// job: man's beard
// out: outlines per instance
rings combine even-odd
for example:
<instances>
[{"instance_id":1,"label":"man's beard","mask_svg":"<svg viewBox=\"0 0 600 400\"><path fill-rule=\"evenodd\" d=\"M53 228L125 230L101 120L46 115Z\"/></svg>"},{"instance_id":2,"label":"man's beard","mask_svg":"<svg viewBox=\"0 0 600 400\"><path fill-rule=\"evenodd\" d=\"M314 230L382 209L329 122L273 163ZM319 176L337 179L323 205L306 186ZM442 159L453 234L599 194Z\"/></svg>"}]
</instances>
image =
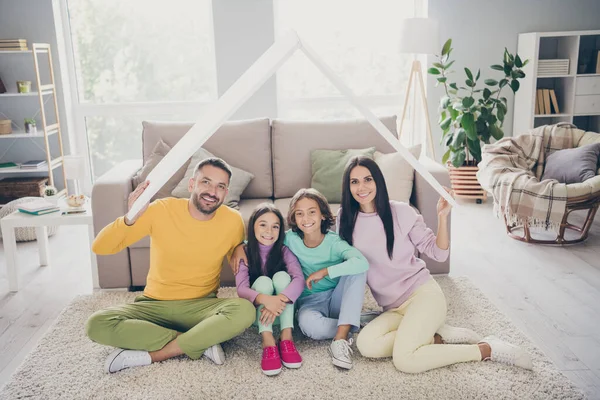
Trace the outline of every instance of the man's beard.
<instances>
[{"instance_id":1,"label":"man's beard","mask_svg":"<svg viewBox=\"0 0 600 400\"><path fill-rule=\"evenodd\" d=\"M218 200L218 198L205 193L198 194L200 195L193 194L193 203L197 210L205 215L209 215L215 212L218 208L223 202ZM201 203L199 199L203 196L212 199L216 200L213 206L206 206Z\"/></svg>"}]
</instances>

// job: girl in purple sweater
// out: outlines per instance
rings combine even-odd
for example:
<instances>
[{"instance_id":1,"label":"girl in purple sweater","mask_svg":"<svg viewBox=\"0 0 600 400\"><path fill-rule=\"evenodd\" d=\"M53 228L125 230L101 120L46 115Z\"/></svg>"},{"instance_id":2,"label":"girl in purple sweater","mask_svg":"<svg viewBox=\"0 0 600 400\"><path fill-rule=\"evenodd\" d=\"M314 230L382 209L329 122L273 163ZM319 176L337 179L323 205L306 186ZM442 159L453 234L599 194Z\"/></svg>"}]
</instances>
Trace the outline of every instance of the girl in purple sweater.
<instances>
[{"instance_id":1,"label":"girl in purple sweater","mask_svg":"<svg viewBox=\"0 0 600 400\"><path fill-rule=\"evenodd\" d=\"M256 324L262 337L263 349L261 368L264 373L270 376L280 374L283 364L288 368L300 368L302 359L292 340L292 333L294 313L294 303L303 291L305 286L304 276L297 258L283 243L285 234L281 230L284 225L283 216L273 204L263 203L256 208L250 218L248 225L248 242L246 248L248 264L241 260L239 266L239 270L236 275L236 284L238 296L248 300L257 306ZM273 334L272 325L277 322L280 324L281 336L278 348Z\"/></svg>"},{"instance_id":2,"label":"girl in purple sweater","mask_svg":"<svg viewBox=\"0 0 600 400\"><path fill-rule=\"evenodd\" d=\"M447 309L445 296L437 283L430 275L424 261L415 256L415 249L438 261L446 261L449 251L448 216L452 206L442 197L437 203L438 221L437 236L426 226L421 216L408 204L389 200L386 184L382 172L372 159L365 157L355 157L348 163L343 176L342 207L338 214L339 236L358 249L368 259L370 267L367 274L367 282L377 303L383 307L384 312L369 323L360 333L357 339L357 347L363 356L373 358L392 357L395 367L402 372L416 373L461 362L490 360L532 369L531 357L524 350L493 337L481 339L478 334L468 329L451 327L445 324Z\"/></svg>"}]
</instances>

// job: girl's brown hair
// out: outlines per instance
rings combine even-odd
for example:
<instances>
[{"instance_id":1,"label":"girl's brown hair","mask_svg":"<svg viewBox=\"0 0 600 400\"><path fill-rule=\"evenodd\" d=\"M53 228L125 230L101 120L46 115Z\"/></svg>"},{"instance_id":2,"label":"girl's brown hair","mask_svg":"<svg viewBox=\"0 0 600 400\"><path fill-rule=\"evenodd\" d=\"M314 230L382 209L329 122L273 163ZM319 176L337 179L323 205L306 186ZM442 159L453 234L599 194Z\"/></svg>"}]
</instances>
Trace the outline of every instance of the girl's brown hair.
<instances>
[{"instance_id":1,"label":"girl's brown hair","mask_svg":"<svg viewBox=\"0 0 600 400\"><path fill-rule=\"evenodd\" d=\"M305 198L313 200L317 203L321 213L324 218L321 222L321 233L326 234L331 227L335 224L335 219L332 213L327 200L320 192L312 188L303 188L298 191L291 200L287 218L289 228L303 239L303 233L296 223L295 218L296 204L301 200Z\"/></svg>"}]
</instances>

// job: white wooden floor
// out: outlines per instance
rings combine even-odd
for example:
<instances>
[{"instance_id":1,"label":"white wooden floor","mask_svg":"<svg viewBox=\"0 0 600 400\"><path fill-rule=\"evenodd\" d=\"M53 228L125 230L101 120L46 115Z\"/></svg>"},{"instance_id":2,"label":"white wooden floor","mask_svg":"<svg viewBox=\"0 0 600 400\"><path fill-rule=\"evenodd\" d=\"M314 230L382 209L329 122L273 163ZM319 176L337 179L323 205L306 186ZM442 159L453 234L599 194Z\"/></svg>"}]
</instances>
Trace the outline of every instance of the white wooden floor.
<instances>
[{"instance_id":1,"label":"white wooden floor","mask_svg":"<svg viewBox=\"0 0 600 400\"><path fill-rule=\"evenodd\" d=\"M553 360L559 369L585 391L591 399L600 399L600 216L595 223L587 243L568 247L545 247L521 243L507 237L502 224L492 216L491 202L480 205L462 202L463 206L453 211L451 275L467 276ZM86 227L61 227L58 234L50 238L51 267L39 267L36 242L18 244L22 283L22 289L16 294L8 292L3 251L0 247L0 388L4 385L24 358L72 298L92 291L89 265Z\"/></svg>"}]
</instances>

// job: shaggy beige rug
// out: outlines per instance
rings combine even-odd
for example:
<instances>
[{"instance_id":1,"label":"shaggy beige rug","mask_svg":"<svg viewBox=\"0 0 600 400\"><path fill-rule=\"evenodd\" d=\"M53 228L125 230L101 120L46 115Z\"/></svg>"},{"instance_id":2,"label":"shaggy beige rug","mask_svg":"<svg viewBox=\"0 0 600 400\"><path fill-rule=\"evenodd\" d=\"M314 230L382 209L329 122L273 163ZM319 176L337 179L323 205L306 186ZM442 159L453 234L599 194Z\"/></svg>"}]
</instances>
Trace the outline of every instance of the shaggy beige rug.
<instances>
[{"instance_id":1,"label":"shaggy beige rug","mask_svg":"<svg viewBox=\"0 0 600 400\"><path fill-rule=\"evenodd\" d=\"M0 393L0 399L42 398L47 399L334 399L583 399L583 394L562 374L554 366L484 295L465 278L437 277L448 299L450 324L472 328L484 335L493 333L501 338L522 346L533 354L534 370L528 371L491 362L464 363L415 375L404 374L396 371L390 360L367 360L354 351L354 370L342 371L333 366L327 353L328 342L310 341L298 335L297 345L305 361L299 370L283 370L278 377L265 377L259 369L261 348L257 330L253 328L223 345L227 359L225 365L217 366L204 358L196 361L183 357L152 365L109 374L103 372L104 359L113 349L95 344L84 336L84 322L92 312L116 304L132 301L135 293L109 292L79 297L65 310ZM373 298L367 293L365 309L376 309ZM220 297L234 296L234 288L221 289Z\"/></svg>"}]
</instances>

